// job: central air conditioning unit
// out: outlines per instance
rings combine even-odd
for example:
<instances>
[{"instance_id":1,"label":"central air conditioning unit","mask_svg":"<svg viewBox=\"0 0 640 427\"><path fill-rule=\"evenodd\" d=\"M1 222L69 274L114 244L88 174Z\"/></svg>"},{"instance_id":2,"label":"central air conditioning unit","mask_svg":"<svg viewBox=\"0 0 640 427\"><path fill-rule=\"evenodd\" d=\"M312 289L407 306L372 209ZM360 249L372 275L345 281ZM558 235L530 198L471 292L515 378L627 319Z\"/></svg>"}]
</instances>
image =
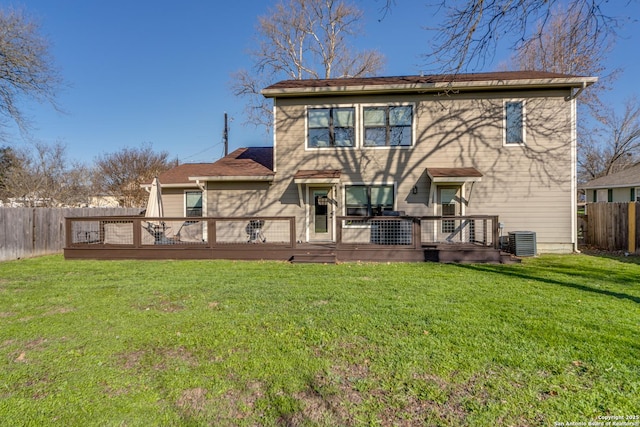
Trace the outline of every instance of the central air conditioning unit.
<instances>
[{"instance_id":1,"label":"central air conditioning unit","mask_svg":"<svg viewBox=\"0 0 640 427\"><path fill-rule=\"evenodd\" d=\"M508 233L509 241L509 252L517 256L525 257L528 256L536 256L537 252L536 241L536 233L531 231L515 231Z\"/></svg>"}]
</instances>

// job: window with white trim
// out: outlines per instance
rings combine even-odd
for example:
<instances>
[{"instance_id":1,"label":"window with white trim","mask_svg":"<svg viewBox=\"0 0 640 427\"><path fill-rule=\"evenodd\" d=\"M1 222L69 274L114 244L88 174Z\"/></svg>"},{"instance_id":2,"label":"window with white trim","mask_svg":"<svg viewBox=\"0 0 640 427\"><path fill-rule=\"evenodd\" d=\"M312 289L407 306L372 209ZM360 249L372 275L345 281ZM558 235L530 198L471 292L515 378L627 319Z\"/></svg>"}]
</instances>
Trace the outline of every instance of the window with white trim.
<instances>
[{"instance_id":1,"label":"window with white trim","mask_svg":"<svg viewBox=\"0 0 640 427\"><path fill-rule=\"evenodd\" d=\"M521 145L525 143L525 125L524 116L525 110L523 101L506 101L504 104L504 119L505 129L504 133L505 137L504 141L506 145Z\"/></svg>"},{"instance_id":2,"label":"window with white trim","mask_svg":"<svg viewBox=\"0 0 640 427\"><path fill-rule=\"evenodd\" d=\"M394 211L394 185L347 185L345 188L345 204L347 216L371 216L382 215L383 211Z\"/></svg>"},{"instance_id":3,"label":"window with white trim","mask_svg":"<svg viewBox=\"0 0 640 427\"><path fill-rule=\"evenodd\" d=\"M364 133L363 137L365 147L404 146L412 146L413 107L405 105L403 106L372 106L363 108L363 125Z\"/></svg>"},{"instance_id":4,"label":"window with white trim","mask_svg":"<svg viewBox=\"0 0 640 427\"><path fill-rule=\"evenodd\" d=\"M335 108L309 108L307 112L308 133L307 138L307 148L332 147L353 147L355 144L355 107L337 107Z\"/></svg>"},{"instance_id":5,"label":"window with white trim","mask_svg":"<svg viewBox=\"0 0 640 427\"><path fill-rule=\"evenodd\" d=\"M185 191L185 217L201 217L203 214L202 191Z\"/></svg>"}]
</instances>

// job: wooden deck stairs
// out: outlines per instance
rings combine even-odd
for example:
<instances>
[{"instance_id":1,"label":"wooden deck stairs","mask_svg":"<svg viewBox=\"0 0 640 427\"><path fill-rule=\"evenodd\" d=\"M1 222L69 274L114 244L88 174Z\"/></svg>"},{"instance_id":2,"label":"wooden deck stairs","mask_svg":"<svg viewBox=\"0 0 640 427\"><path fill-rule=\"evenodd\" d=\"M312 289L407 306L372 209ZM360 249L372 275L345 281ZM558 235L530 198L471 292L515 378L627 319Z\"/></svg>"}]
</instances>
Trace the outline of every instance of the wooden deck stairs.
<instances>
[{"instance_id":1,"label":"wooden deck stairs","mask_svg":"<svg viewBox=\"0 0 640 427\"><path fill-rule=\"evenodd\" d=\"M425 261L445 263L479 263L508 264L521 263L520 259L515 257L511 254L494 248L467 244L443 244L424 248L425 257Z\"/></svg>"},{"instance_id":2,"label":"wooden deck stairs","mask_svg":"<svg viewBox=\"0 0 640 427\"><path fill-rule=\"evenodd\" d=\"M290 262L297 264L304 263L313 263L332 264L336 264L337 260L336 253L335 249L323 248L317 248L313 249L301 249L295 252L290 260Z\"/></svg>"}]
</instances>

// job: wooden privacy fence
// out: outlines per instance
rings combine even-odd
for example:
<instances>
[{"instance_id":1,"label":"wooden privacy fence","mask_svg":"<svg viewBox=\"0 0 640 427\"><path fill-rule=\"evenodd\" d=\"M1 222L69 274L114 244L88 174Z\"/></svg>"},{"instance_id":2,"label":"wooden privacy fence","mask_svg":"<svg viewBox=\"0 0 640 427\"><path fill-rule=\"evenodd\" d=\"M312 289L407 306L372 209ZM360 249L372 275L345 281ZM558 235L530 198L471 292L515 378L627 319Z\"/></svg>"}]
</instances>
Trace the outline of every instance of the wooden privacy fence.
<instances>
[{"instance_id":1,"label":"wooden privacy fence","mask_svg":"<svg viewBox=\"0 0 640 427\"><path fill-rule=\"evenodd\" d=\"M137 215L143 210L139 208L0 208L0 261L12 260L62 252L65 244L65 217L111 216L128 215Z\"/></svg>"},{"instance_id":2,"label":"wooden privacy fence","mask_svg":"<svg viewBox=\"0 0 640 427\"><path fill-rule=\"evenodd\" d=\"M640 214L640 203L636 202L624 203L610 203L600 202L598 203L589 203L586 208L586 214L584 218L586 225L584 232L584 243L605 250L615 251L618 250L640 254L640 236L639 232Z\"/></svg>"}]
</instances>

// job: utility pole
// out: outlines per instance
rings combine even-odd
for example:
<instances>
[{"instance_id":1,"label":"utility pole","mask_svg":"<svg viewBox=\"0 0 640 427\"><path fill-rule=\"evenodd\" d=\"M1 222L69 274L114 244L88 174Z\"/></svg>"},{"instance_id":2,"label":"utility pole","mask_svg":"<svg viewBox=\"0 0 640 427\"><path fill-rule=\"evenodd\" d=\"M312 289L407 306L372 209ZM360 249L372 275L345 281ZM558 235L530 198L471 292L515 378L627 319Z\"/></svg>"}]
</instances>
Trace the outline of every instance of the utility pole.
<instances>
[{"instance_id":1,"label":"utility pole","mask_svg":"<svg viewBox=\"0 0 640 427\"><path fill-rule=\"evenodd\" d=\"M224 129L223 133L224 149L224 156L226 157L228 154L228 117L226 111L224 114Z\"/></svg>"}]
</instances>

